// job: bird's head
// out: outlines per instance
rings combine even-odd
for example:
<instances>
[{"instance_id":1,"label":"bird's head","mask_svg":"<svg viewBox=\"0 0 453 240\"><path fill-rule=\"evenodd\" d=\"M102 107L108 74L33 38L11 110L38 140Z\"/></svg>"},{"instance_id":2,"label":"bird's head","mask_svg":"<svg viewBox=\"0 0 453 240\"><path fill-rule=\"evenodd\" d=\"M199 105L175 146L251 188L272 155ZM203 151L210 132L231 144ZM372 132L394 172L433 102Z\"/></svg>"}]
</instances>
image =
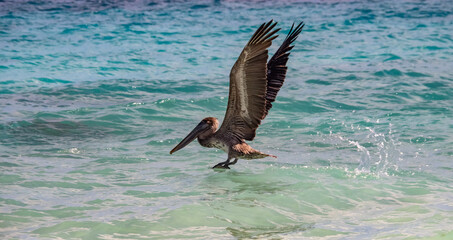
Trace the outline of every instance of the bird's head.
<instances>
[{"instance_id":1,"label":"bird's head","mask_svg":"<svg viewBox=\"0 0 453 240\"><path fill-rule=\"evenodd\" d=\"M218 127L218 121L216 118L212 117L207 117L202 120L182 141L170 151L170 155L171 154L183 148L191 142L196 138L203 139L205 139L214 134Z\"/></svg>"}]
</instances>

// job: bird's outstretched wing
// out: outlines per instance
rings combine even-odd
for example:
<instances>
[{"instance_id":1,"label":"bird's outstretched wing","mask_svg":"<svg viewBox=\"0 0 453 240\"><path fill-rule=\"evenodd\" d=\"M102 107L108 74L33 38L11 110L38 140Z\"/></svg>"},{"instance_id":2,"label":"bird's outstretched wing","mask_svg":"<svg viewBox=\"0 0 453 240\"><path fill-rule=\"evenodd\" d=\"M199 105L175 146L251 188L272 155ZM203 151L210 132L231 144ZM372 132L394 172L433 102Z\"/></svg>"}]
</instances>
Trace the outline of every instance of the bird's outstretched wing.
<instances>
[{"instance_id":1,"label":"bird's outstretched wing","mask_svg":"<svg viewBox=\"0 0 453 240\"><path fill-rule=\"evenodd\" d=\"M276 24L271 21L261 25L244 48L238 59L234 65L230 73L230 84L228 104L224 120L222 125L216 133L217 136L239 142L244 140L253 140L256 134L256 130L264 117L266 112L267 71L268 47L271 47L272 41L279 35L273 35L281 29L272 30Z\"/></svg>"},{"instance_id":2,"label":"bird's outstretched wing","mask_svg":"<svg viewBox=\"0 0 453 240\"><path fill-rule=\"evenodd\" d=\"M265 116L267 116L268 112L272 107L272 102L274 102L278 93L284 82L287 70L287 64L290 53L290 51L294 46L290 46L297 38L301 31L304 26L303 22L300 22L295 29L293 24L287 36L282 44L267 64L267 79L266 104L266 108L263 120Z\"/></svg>"}]
</instances>

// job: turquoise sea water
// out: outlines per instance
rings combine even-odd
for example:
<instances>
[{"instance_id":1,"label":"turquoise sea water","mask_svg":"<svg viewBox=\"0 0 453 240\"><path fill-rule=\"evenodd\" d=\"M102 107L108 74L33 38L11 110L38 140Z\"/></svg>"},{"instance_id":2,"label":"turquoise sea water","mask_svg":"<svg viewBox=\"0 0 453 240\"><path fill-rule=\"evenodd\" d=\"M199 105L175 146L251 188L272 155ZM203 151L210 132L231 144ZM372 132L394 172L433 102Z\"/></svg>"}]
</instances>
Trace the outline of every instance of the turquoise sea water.
<instances>
[{"instance_id":1,"label":"turquoise sea water","mask_svg":"<svg viewBox=\"0 0 453 240\"><path fill-rule=\"evenodd\" d=\"M0 1L0 238L5 239L289 239L453 239L453 4L449 1L326 1L319 3L308 1L259 1L250 3L215 1L62 1ZM228 171L213 171L210 167L226 159L226 153L201 147L195 142L173 155L168 153L203 117L212 116L222 120L227 103L229 70L257 26L271 19L278 21L282 31L270 50L274 52L294 21L305 21L306 25L290 57L287 79L273 108L258 130L256 140L250 143L254 148L279 157L249 161L241 161Z\"/></svg>"}]
</instances>

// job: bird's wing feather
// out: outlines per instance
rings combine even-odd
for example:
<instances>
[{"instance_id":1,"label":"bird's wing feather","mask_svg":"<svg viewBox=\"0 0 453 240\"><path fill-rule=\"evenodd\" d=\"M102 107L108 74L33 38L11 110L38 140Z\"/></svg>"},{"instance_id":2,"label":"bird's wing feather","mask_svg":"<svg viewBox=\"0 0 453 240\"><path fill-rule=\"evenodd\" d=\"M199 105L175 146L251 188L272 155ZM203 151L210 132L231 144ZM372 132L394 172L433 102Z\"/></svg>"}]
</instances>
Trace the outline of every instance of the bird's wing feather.
<instances>
[{"instance_id":1,"label":"bird's wing feather","mask_svg":"<svg viewBox=\"0 0 453 240\"><path fill-rule=\"evenodd\" d=\"M282 44L273 56L269 61L267 65L267 80L266 103L266 108L265 113L263 118L267 116L268 112L272 107L272 102L274 102L278 93L284 82L287 70L287 64L290 53L290 50L295 46L290 46L297 38L301 31L304 26L303 22L300 22L295 29L293 24L287 36Z\"/></svg>"},{"instance_id":2,"label":"bird's wing feather","mask_svg":"<svg viewBox=\"0 0 453 240\"><path fill-rule=\"evenodd\" d=\"M222 125L216 133L218 137L223 137L236 141L251 140L255 137L256 131L261 121L265 115L266 109L267 69L266 65L268 57L268 53L267 48L271 46L272 42L279 35L273 35L281 29L272 30L276 24L271 21L261 25L244 48L238 59L234 65L230 73L230 86L227 110Z\"/></svg>"}]
</instances>

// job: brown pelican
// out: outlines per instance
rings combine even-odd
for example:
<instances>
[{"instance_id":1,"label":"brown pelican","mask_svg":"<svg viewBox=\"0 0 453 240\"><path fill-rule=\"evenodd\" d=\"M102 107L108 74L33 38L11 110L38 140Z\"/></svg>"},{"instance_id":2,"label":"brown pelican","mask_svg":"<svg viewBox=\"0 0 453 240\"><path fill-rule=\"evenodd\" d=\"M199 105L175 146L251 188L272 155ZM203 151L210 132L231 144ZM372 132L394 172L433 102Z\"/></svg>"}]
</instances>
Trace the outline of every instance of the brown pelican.
<instances>
[{"instance_id":1,"label":"brown pelican","mask_svg":"<svg viewBox=\"0 0 453 240\"><path fill-rule=\"evenodd\" d=\"M244 48L230 73L230 83L228 104L224 120L218 131L219 121L213 117L204 118L182 141L169 152L171 154L181 149L197 138L200 145L211 148L215 147L224 151L228 154L227 160L217 164L212 168L225 168L229 169L229 165L236 164L239 158L244 159L255 159L267 157L277 157L272 155L266 154L254 149L245 142L245 140L253 140L256 134L256 130L269 111L284 81L287 69L287 63L290 51L295 46L290 46L297 38L304 26L303 21L294 28L294 23L286 38L268 63L268 49L271 45L273 40L278 37L277 33L280 29L272 30L276 24L272 20L267 23L263 23L257 30Z\"/></svg>"}]
</instances>

